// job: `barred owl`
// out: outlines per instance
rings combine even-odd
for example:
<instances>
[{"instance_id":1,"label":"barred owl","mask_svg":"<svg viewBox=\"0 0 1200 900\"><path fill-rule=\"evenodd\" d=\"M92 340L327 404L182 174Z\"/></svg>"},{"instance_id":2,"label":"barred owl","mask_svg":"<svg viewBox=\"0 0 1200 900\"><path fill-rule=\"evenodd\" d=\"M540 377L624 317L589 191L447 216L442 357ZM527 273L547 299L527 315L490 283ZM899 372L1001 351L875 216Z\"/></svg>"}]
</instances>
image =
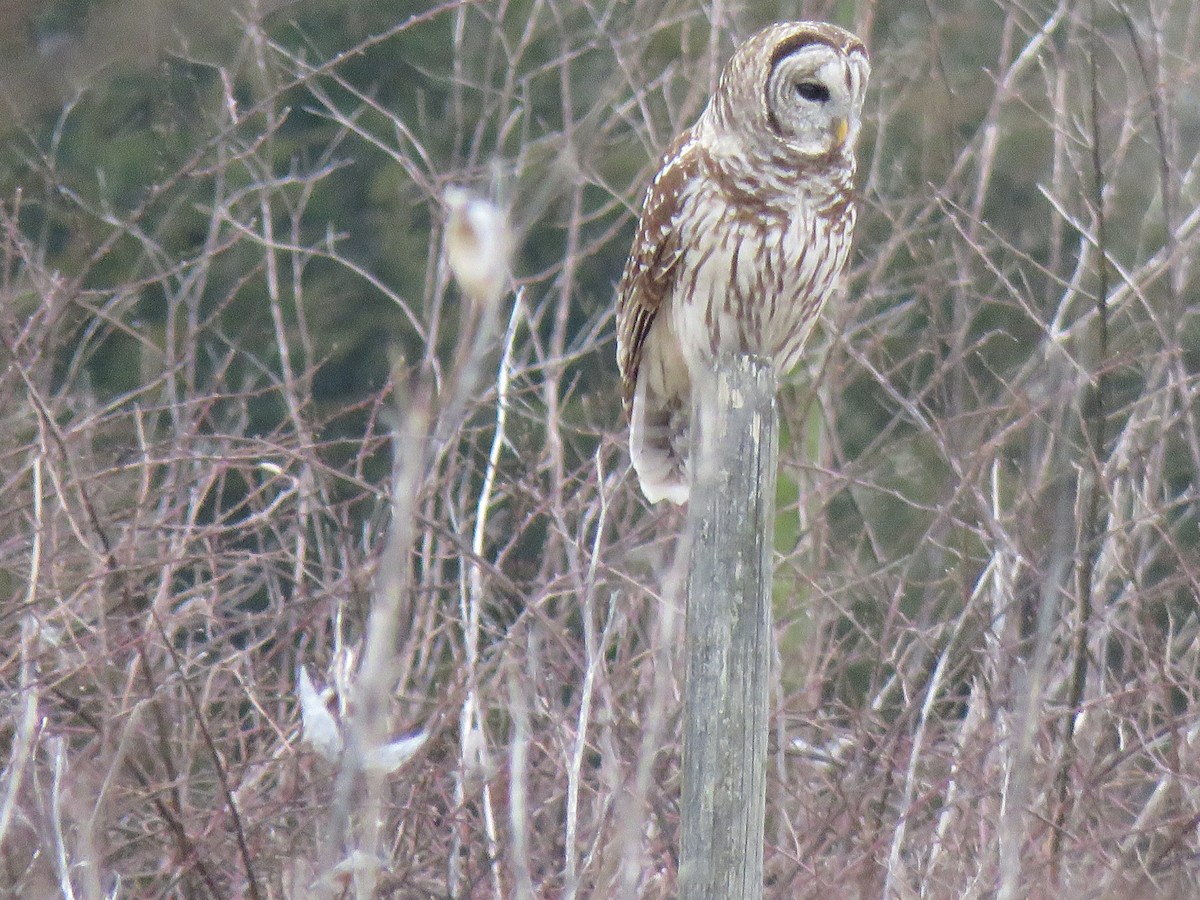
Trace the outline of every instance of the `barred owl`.
<instances>
[{"instance_id":1,"label":"barred owl","mask_svg":"<svg viewBox=\"0 0 1200 900\"><path fill-rule=\"evenodd\" d=\"M688 495L688 449L693 390L702 390L718 356L746 352L770 359L778 376L795 366L824 302L842 286L855 217L853 195L854 155L869 68L867 53L859 38L829 23L800 22L771 25L739 46L721 75L717 89L698 121L675 139L648 189L633 246L617 291L617 353L630 429L631 456L646 498L684 503Z\"/></svg>"}]
</instances>

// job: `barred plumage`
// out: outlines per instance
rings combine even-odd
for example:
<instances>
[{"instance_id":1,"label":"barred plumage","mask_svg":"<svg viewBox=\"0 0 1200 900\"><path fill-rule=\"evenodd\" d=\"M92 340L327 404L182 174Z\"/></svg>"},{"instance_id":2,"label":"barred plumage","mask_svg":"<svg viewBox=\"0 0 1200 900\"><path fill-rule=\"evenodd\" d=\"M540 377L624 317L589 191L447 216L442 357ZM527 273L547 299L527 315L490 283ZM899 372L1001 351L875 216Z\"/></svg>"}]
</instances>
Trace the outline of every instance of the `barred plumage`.
<instances>
[{"instance_id":1,"label":"barred plumage","mask_svg":"<svg viewBox=\"0 0 1200 900\"><path fill-rule=\"evenodd\" d=\"M780 375L795 366L825 300L841 288L855 216L853 201L854 152L869 67L865 48L854 35L827 23L780 23L757 33L739 47L721 75L718 89L698 121L673 142L648 190L633 247L618 288L617 341L625 404L630 416L632 459L647 498L684 503L688 493L687 455L692 394L722 354L748 352L768 357Z\"/></svg>"}]
</instances>

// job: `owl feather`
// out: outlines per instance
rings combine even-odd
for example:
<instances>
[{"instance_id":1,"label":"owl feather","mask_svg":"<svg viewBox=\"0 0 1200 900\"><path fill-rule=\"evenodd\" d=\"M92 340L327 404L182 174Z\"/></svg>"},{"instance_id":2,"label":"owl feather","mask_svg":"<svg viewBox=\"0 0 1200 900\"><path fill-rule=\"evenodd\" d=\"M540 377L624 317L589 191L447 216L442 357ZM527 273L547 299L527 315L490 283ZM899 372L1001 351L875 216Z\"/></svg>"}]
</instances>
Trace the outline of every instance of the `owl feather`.
<instances>
[{"instance_id":1,"label":"owl feather","mask_svg":"<svg viewBox=\"0 0 1200 900\"><path fill-rule=\"evenodd\" d=\"M796 364L824 302L841 289L855 215L853 200L854 153L869 66L864 45L850 33L827 23L780 23L755 34L737 49L721 75L717 91L695 125L680 134L666 153L647 191L636 235L617 292L617 353L624 403L630 418L631 459L647 499L686 502L693 393L704 388L722 355L747 353L767 358L781 375Z\"/></svg>"}]
</instances>

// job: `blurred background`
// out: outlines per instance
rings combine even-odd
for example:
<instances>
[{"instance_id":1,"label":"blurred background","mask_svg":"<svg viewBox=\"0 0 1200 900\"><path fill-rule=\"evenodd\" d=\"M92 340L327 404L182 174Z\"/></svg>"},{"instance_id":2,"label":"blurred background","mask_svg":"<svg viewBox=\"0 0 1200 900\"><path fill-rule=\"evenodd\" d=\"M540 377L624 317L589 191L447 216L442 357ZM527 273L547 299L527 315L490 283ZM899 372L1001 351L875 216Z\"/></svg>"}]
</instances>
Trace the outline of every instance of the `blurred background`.
<instances>
[{"instance_id":1,"label":"blurred background","mask_svg":"<svg viewBox=\"0 0 1200 900\"><path fill-rule=\"evenodd\" d=\"M392 897L672 897L677 891L682 598L673 557L682 514L645 503L629 470L612 337L614 296L645 186L669 140L697 117L735 43L772 20L825 18L857 31L871 49L873 73L859 155L859 221L847 297L829 306L806 362L784 384L776 545L776 635L766 855L767 897L1188 897L1200 894L1200 314L1200 7L1190 0L843 0L745 3L626 0L187 2L180 0L5 0L0 48L0 740L0 888L16 896L298 896L343 890ZM426 734L426 742L397 770L372 778L303 741L296 673L305 666L342 727L350 728L373 612L392 615L379 723L387 735ZM443 251L447 189L458 185L506 213L513 279L497 309L481 310L458 291Z\"/></svg>"}]
</instances>

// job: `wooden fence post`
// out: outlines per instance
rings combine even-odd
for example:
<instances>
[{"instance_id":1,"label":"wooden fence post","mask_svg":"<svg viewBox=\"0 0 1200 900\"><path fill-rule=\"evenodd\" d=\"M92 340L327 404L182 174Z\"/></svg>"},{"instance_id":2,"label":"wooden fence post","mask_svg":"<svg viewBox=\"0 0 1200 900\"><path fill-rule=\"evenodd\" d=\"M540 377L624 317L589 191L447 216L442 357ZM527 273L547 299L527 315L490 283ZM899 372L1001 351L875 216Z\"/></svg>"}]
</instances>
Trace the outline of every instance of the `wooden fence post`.
<instances>
[{"instance_id":1,"label":"wooden fence post","mask_svg":"<svg viewBox=\"0 0 1200 900\"><path fill-rule=\"evenodd\" d=\"M763 895L763 853L770 658L772 642L771 609L774 504L777 462L776 380L770 363L758 357L738 356L720 361L713 385L694 391L692 450L692 482L687 519L689 558L685 637L686 670L682 782L680 896L684 900L759 900Z\"/></svg>"}]
</instances>

